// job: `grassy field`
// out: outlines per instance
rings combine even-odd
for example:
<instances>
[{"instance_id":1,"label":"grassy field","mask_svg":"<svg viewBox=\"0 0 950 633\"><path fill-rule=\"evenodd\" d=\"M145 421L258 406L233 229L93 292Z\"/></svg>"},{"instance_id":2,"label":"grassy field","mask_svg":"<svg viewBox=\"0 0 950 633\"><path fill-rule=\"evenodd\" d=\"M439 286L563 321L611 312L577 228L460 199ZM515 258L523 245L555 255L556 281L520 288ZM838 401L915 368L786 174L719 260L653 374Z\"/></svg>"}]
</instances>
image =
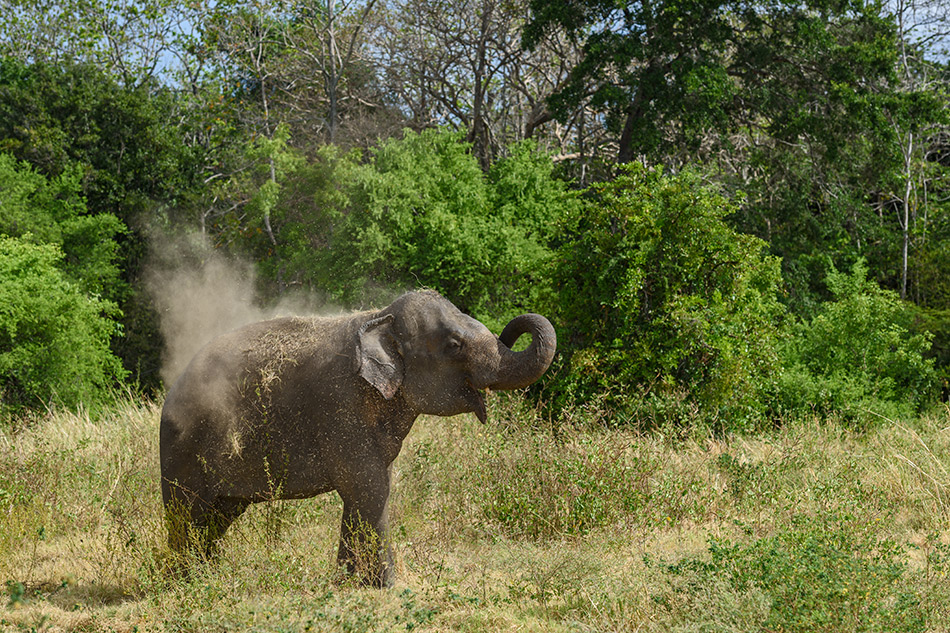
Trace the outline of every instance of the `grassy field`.
<instances>
[{"instance_id":1,"label":"grassy field","mask_svg":"<svg viewBox=\"0 0 950 633\"><path fill-rule=\"evenodd\" d=\"M515 400L495 397L487 426L468 416L420 419L395 465L397 479L392 506L398 565L397 587L382 592L353 587L334 581L340 503L335 494L304 501L259 504L241 518L225 540L221 558L182 580L166 573L157 461L159 403L127 402L102 415L56 414L0 429L0 631L950 631L950 410L909 421L886 421L863 433L852 433L833 421L796 422L762 436L716 438L698 431L645 434L549 424Z\"/></svg>"}]
</instances>

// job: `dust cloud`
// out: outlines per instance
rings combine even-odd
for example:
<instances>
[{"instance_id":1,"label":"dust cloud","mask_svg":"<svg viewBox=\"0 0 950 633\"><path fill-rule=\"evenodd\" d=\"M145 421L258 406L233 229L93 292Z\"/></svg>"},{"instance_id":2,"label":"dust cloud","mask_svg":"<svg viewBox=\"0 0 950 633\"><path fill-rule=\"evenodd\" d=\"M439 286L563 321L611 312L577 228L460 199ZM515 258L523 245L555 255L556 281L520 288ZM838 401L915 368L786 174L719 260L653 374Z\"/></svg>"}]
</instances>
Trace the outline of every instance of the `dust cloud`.
<instances>
[{"instance_id":1,"label":"dust cloud","mask_svg":"<svg viewBox=\"0 0 950 633\"><path fill-rule=\"evenodd\" d=\"M146 274L146 284L160 318L160 329L165 341L161 375L166 386L170 386L200 348L218 336L249 323L287 315L322 315L339 314L343 309L329 305L320 297L298 297L265 307L257 290L257 279L252 265L226 256L212 248L201 235L179 236L157 236L152 233L153 248Z\"/></svg>"}]
</instances>

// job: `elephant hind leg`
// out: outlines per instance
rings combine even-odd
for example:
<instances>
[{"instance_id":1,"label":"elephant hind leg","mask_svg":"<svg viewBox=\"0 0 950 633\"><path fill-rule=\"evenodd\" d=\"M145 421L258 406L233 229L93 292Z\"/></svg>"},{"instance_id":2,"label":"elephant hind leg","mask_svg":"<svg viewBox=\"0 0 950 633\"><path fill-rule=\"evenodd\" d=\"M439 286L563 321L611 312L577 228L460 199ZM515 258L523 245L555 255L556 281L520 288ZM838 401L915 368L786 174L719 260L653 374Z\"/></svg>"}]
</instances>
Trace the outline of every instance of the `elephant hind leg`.
<instances>
[{"instance_id":1,"label":"elephant hind leg","mask_svg":"<svg viewBox=\"0 0 950 633\"><path fill-rule=\"evenodd\" d=\"M247 501L230 499L218 499L210 503L194 497L187 501L177 496L168 500L165 505L165 520L168 533L168 546L174 553L182 555L188 552L194 552L210 559L216 555L218 542L236 518L242 514L248 505Z\"/></svg>"},{"instance_id":2,"label":"elephant hind leg","mask_svg":"<svg viewBox=\"0 0 950 633\"><path fill-rule=\"evenodd\" d=\"M245 510L249 504L245 501L230 499L219 499L214 504L203 511L199 516L195 517L194 524L195 531L199 538L200 552L208 559L214 558L217 553L218 542L225 534L230 526Z\"/></svg>"}]
</instances>

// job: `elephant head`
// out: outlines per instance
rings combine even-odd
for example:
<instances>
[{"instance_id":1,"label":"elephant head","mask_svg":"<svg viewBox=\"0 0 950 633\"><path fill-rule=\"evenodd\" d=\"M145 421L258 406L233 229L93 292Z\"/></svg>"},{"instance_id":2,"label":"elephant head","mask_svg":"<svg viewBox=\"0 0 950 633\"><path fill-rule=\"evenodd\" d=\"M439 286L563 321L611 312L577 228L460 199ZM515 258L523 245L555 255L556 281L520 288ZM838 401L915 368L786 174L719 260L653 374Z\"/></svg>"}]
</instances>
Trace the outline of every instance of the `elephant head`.
<instances>
[{"instance_id":1,"label":"elephant head","mask_svg":"<svg viewBox=\"0 0 950 633\"><path fill-rule=\"evenodd\" d=\"M399 393L415 412L446 416L472 411L484 423L487 417L483 391L488 390L508 390L524 388L538 380L551 363L556 349L556 334L549 320L537 314L524 314L512 320L498 338L485 325L458 310L453 304L434 292L417 292L402 296L378 316L361 326L356 357L360 375L386 399L392 399ZM533 336L528 349L516 352L511 349L523 333Z\"/></svg>"}]
</instances>

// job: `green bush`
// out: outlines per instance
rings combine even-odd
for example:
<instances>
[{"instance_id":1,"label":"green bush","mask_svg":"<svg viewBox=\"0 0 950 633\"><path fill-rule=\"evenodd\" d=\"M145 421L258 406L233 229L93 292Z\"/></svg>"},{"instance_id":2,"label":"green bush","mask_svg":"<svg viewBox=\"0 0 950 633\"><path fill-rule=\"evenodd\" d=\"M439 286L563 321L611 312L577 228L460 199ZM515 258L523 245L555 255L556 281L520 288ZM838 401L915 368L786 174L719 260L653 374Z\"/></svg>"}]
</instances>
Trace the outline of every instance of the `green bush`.
<instances>
[{"instance_id":1,"label":"green bush","mask_svg":"<svg viewBox=\"0 0 950 633\"><path fill-rule=\"evenodd\" d=\"M325 258L333 276L326 279L326 284L336 297L348 302L356 300L372 285L394 286L425 285L434 287L458 302L475 303L474 296L487 286L491 263L501 255L498 242L493 240L488 187L477 162L454 135L431 130L420 134L407 132L403 139L387 141L377 148L367 168L360 171L352 194L351 207L334 234Z\"/></svg>"},{"instance_id":2,"label":"green bush","mask_svg":"<svg viewBox=\"0 0 950 633\"><path fill-rule=\"evenodd\" d=\"M49 243L60 247L63 257L58 264L68 278L79 284L83 291L100 295L114 296L119 277L119 271L115 263L118 247L115 237L126 229L117 218L110 214L88 215L81 187L82 170L76 167L68 168L58 177L48 178L34 170L28 163L18 162L8 154L0 153L0 193L3 201L0 207L0 235L24 238L33 243Z\"/></svg>"},{"instance_id":3,"label":"green bush","mask_svg":"<svg viewBox=\"0 0 950 633\"><path fill-rule=\"evenodd\" d=\"M666 567L677 601L662 601L698 630L710 630L729 621L745 623L749 630L796 632L823 632L922 631L927 630L926 615L919 597L907 583L903 550L892 542L878 539L863 526L841 517L813 517L799 516L787 527L774 535L754 540L750 543L713 541L704 557L691 557Z\"/></svg>"},{"instance_id":4,"label":"green bush","mask_svg":"<svg viewBox=\"0 0 950 633\"><path fill-rule=\"evenodd\" d=\"M618 414L648 410L653 414L698 405L717 425L735 427L750 424L764 408L764 396L776 370L777 321L784 311L777 299L780 276L778 259L766 255L764 241L733 231L724 220L737 208L692 172L669 175L634 164L614 181L591 188L589 206L565 221L554 276L559 295L559 344L568 357L556 370L548 389L559 403L596 401Z\"/></svg>"},{"instance_id":5,"label":"green bush","mask_svg":"<svg viewBox=\"0 0 950 633\"><path fill-rule=\"evenodd\" d=\"M60 270L62 254L55 245L30 243L23 239L0 236L0 396L3 408L9 410L53 403L72 407L80 403L91 403L104 397L115 384L125 378L126 373L109 349L110 338L118 331L114 320L117 310L113 304L85 293Z\"/></svg>"},{"instance_id":6,"label":"green bush","mask_svg":"<svg viewBox=\"0 0 950 633\"><path fill-rule=\"evenodd\" d=\"M867 280L867 269L863 261L858 261L849 274L832 269L825 280L835 300L822 304L815 318L796 324L793 335L781 347L782 370L778 379L775 406L782 412L842 413L850 420L856 421L913 414L930 401L937 383L933 360L926 358L932 337L929 333L913 334L913 310L892 291L881 289L875 282Z\"/></svg>"},{"instance_id":7,"label":"green bush","mask_svg":"<svg viewBox=\"0 0 950 633\"><path fill-rule=\"evenodd\" d=\"M246 226L266 276L287 285L299 285L327 293L332 300L349 305L381 303L395 291L424 285L438 290L463 309L497 326L519 312L540 310L539 304L551 294L548 270L553 254L550 246L556 217L579 203L553 175L554 164L529 141L512 147L509 157L498 161L487 175L458 134L432 129L383 142L362 165L357 156L324 147L312 162L294 164L290 170L277 170L286 179L270 190L278 199L255 193L250 200L268 202L276 245L271 244L259 223ZM264 215L251 207L250 217Z\"/></svg>"}]
</instances>

